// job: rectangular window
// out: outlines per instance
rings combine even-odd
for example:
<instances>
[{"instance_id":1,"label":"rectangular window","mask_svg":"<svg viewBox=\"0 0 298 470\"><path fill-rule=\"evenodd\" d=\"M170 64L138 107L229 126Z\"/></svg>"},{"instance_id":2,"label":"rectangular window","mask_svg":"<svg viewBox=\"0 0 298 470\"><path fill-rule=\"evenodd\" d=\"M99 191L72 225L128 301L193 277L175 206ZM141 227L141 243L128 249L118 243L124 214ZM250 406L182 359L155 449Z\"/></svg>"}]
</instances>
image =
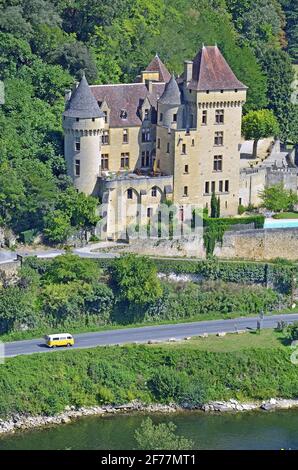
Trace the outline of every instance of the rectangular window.
<instances>
[{"instance_id":1,"label":"rectangular window","mask_svg":"<svg viewBox=\"0 0 298 470\"><path fill-rule=\"evenodd\" d=\"M152 215L152 208L147 208L147 216L149 219Z\"/></svg>"},{"instance_id":2,"label":"rectangular window","mask_svg":"<svg viewBox=\"0 0 298 470\"><path fill-rule=\"evenodd\" d=\"M167 153L170 153L170 143L167 143Z\"/></svg>"},{"instance_id":3,"label":"rectangular window","mask_svg":"<svg viewBox=\"0 0 298 470\"><path fill-rule=\"evenodd\" d=\"M203 110L202 113L202 125L207 125L207 110Z\"/></svg>"},{"instance_id":4,"label":"rectangular window","mask_svg":"<svg viewBox=\"0 0 298 470\"><path fill-rule=\"evenodd\" d=\"M75 160L75 176L80 176L80 160Z\"/></svg>"},{"instance_id":5,"label":"rectangular window","mask_svg":"<svg viewBox=\"0 0 298 470\"><path fill-rule=\"evenodd\" d=\"M149 119L149 109L145 109L144 114L144 119L147 120Z\"/></svg>"},{"instance_id":6,"label":"rectangular window","mask_svg":"<svg viewBox=\"0 0 298 470\"><path fill-rule=\"evenodd\" d=\"M142 167L149 167L150 165L150 152L148 151L142 151L142 155L141 164Z\"/></svg>"},{"instance_id":7,"label":"rectangular window","mask_svg":"<svg viewBox=\"0 0 298 470\"><path fill-rule=\"evenodd\" d=\"M184 186L183 196L186 197L188 196L188 186Z\"/></svg>"},{"instance_id":8,"label":"rectangular window","mask_svg":"<svg viewBox=\"0 0 298 470\"><path fill-rule=\"evenodd\" d=\"M128 189L127 192L127 199L133 199L133 190L132 189Z\"/></svg>"},{"instance_id":9,"label":"rectangular window","mask_svg":"<svg viewBox=\"0 0 298 470\"><path fill-rule=\"evenodd\" d=\"M189 173L189 169L188 165L185 165L184 168L184 173L188 174Z\"/></svg>"},{"instance_id":10,"label":"rectangular window","mask_svg":"<svg viewBox=\"0 0 298 470\"><path fill-rule=\"evenodd\" d=\"M173 122L177 122L177 114L174 114L173 117Z\"/></svg>"},{"instance_id":11,"label":"rectangular window","mask_svg":"<svg viewBox=\"0 0 298 470\"><path fill-rule=\"evenodd\" d=\"M225 192L229 192L229 180L225 180Z\"/></svg>"},{"instance_id":12,"label":"rectangular window","mask_svg":"<svg viewBox=\"0 0 298 470\"><path fill-rule=\"evenodd\" d=\"M129 153L121 153L121 163L120 168L123 169L128 169L129 167Z\"/></svg>"},{"instance_id":13,"label":"rectangular window","mask_svg":"<svg viewBox=\"0 0 298 470\"><path fill-rule=\"evenodd\" d=\"M214 145L218 146L222 146L223 144L223 132L215 132L214 143Z\"/></svg>"},{"instance_id":14,"label":"rectangular window","mask_svg":"<svg viewBox=\"0 0 298 470\"><path fill-rule=\"evenodd\" d=\"M107 123L108 121L108 115L107 111L103 111L104 117L104 122Z\"/></svg>"},{"instance_id":15,"label":"rectangular window","mask_svg":"<svg viewBox=\"0 0 298 470\"><path fill-rule=\"evenodd\" d=\"M123 144L127 144L128 142L128 129L123 129Z\"/></svg>"},{"instance_id":16,"label":"rectangular window","mask_svg":"<svg viewBox=\"0 0 298 470\"><path fill-rule=\"evenodd\" d=\"M76 137L75 140L75 149L77 152L80 151L81 146L80 141L80 137Z\"/></svg>"},{"instance_id":17,"label":"rectangular window","mask_svg":"<svg viewBox=\"0 0 298 470\"><path fill-rule=\"evenodd\" d=\"M192 144L191 144L193 148L195 145L195 141L196 140L192 139Z\"/></svg>"},{"instance_id":18,"label":"rectangular window","mask_svg":"<svg viewBox=\"0 0 298 470\"><path fill-rule=\"evenodd\" d=\"M145 128L143 129L142 130L142 142L149 142L151 139L151 135L150 128Z\"/></svg>"},{"instance_id":19,"label":"rectangular window","mask_svg":"<svg viewBox=\"0 0 298 470\"><path fill-rule=\"evenodd\" d=\"M104 170L108 170L109 168L109 155L107 154L102 154L101 157L101 169Z\"/></svg>"},{"instance_id":20,"label":"rectangular window","mask_svg":"<svg viewBox=\"0 0 298 470\"><path fill-rule=\"evenodd\" d=\"M222 163L223 159L222 155L216 155L215 157L214 155L213 170L216 171L222 171Z\"/></svg>"},{"instance_id":21,"label":"rectangular window","mask_svg":"<svg viewBox=\"0 0 298 470\"><path fill-rule=\"evenodd\" d=\"M209 185L210 187L209 182L205 182L205 193L208 194L209 194Z\"/></svg>"},{"instance_id":22,"label":"rectangular window","mask_svg":"<svg viewBox=\"0 0 298 470\"><path fill-rule=\"evenodd\" d=\"M163 113L160 113L159 120L162 121L163 119Z\"/></svg>"},{"instance_id":23,"label":"rectangular window","mask_svg":"<svg viewBox=\"0 0 298 470\"><path fill-rule=\"evenodd\" d=\"M215 181L212 181L211 184L211 192L214 193L216 189Z\"/></svg>"},{"instance_id":24,"label":"rectangular window","mask_svg":"<svg viewBox=\"0 0 298 470\"><path fill-rule=\"evenodd\" d=\"M223 109L219 109L215 111L215 120L216 124L223 124L224 122L224 111Z\"/></svg>"},{"instance_id":25,"label":"rectangular window","mask_svg":"<svg viewBox=\"0 0 298 470\"><path fill-rule=\"evenodd\" d=\"M109 130L104 130L102 134L102 144L105 145L109 145L110 141L109 134Z\"/></svg>"},{"instance_id":26,"label":"rectangular window","mask_svg":"<svg viewBox=\"0 0 298 470\"><path fill-rule=\"evenodd\" d=\"M182 144L182 154L186 154L186 144Z\"/></svg>"},{"instance_id":27,"label":"rectangular window","mask_svg":"<svg viewBox=\"0 0 298 470\"><path fill-rule=\"evenodd\" d=\"M223 182L221 179L219 182L219 192L223 192Z\"/></svg>"},{"instance_id":28,"label":"rectangular window","mask_svg":"<svg viewBox=\"0 0 298 470\"><path fill-rule=\"evenodd\" d=\"M160 138L158 138L157 143L157 148L160 149Z\"/></svg>"}]
</instances>

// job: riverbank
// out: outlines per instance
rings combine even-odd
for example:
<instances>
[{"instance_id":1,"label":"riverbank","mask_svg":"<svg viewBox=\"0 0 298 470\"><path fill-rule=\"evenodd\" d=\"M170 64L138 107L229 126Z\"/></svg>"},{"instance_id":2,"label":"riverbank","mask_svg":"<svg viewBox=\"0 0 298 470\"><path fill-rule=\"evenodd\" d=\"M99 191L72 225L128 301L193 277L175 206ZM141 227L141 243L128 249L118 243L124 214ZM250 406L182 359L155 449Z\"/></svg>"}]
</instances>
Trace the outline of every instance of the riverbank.
<instances>
[{"instance_id":1,"label":"riverbank","mask_svg":"<svg viewBox=\"0 0 298 470\"><path fill-rule=\"evenodd\" d=\"M38 426L63 423L80 416L99 415L127 412L166 412L189 409L200 409L204 411L247 411L259 409L291 408L297 406L298 398L297 366L290 361L293 350L282 332L267 330L258 334L254 332L235 335L201 337L184 342L144 345L109 346L90 349L57 351L50 354L38 354L8 358L0 367L0 407L1 429L6 432ZM270 397L280 397L276 402Z\"/></svg>"},{"instance_id":2,"label":"riverbank","mask_svg":"<svg viewBox=\"0 0 298 470\"><path fill-rule=\"evenodd\" d=\"M257 402L250 402L242 403L237 400L231 399L227 401L216 401L197 406L186 404L181 405L173 404L168 405L162 404L146 404L136 401L121 405L117 405L85 407L77 409L73 406L67 406L64 412L53 416L34 416L16 415L8 420L0 420L0 435L9 434L14 434L15 432L64 424L67 424L79 418L91 416L107 416L116 414L135 413L151 414L154 413L163 414L161 413L169 414L186 411L196 410L200 410L206 413L248 412L249 411L270 411L281 410L298 409L298 399L291 399L271 398L270 400Z\"/></svg>"}]
</instances>

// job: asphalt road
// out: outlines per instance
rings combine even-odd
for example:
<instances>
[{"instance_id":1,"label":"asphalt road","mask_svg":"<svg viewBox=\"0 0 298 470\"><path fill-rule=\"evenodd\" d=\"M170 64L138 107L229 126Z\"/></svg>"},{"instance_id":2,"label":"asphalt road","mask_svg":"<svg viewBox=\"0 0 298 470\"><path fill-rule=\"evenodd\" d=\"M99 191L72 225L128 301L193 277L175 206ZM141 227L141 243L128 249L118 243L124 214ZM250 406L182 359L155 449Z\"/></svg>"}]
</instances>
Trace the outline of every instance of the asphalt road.
<instances>
[{"instance_id":1,"label":"asphalt road","mask_svg":"<svg viewBox=\"0 0 298 470\"><path fill-rule=\"evenodd\" d=\"M168 325L152 326L136 328L118 329L99 332L87 333L74 335L75 341L74 349L85 348L92 348L97 346L121 344L132 343L146 343L150 340L166 341L172 338L181 339L192 336L196 336L203 333L214 334L220 332L232 332L236 330L243 330L256 329L258 317L245 318L241 318L226 320L218 320ZM58 348L52 349L45 347L43 339L29 340L5 343L5 357L10 357L41 352L50 352L67 349L65 348ZM263 328L272 328L276 327L278 321L283 320L289 323L294 321L298 321L298 313L292 313L294 314L266 316L263 321Z\"/></svg>"}]
</instances>

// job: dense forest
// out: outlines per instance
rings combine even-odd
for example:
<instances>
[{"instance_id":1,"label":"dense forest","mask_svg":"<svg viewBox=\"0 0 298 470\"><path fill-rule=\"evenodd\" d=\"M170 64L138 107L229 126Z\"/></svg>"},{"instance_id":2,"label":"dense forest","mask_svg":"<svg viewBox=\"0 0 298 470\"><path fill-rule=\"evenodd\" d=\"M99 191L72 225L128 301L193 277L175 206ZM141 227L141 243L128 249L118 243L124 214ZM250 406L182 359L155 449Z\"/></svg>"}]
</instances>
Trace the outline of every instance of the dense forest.
<instances>
[{"instance_id":1,"label":"dense forest","mask_svg":"<svg viewBox=\"0 0 298 470\"><path fill-rule=\"evenodd\" d=\"M244 111L266 108L273 110L279 122L281 139L296 144L298 140L297 110L290 100L294 75L293 63L298 60L298 8L296 0L118 0L112 2L104 0L0 0L0 79L5 83L5 103L0 106L0 224L10 228L17 234L32 229L42 231L53 243L95 223L96 200L76 193L65 173L61 119L64 103L64 92L85 72L90 83L114 83L134 80L139 71L145 67L157 52L172 72L181 73L184 59L191 59L202 44L217 44L241 81L249 86L248 100Z\"/></svg>"}]
</instances>

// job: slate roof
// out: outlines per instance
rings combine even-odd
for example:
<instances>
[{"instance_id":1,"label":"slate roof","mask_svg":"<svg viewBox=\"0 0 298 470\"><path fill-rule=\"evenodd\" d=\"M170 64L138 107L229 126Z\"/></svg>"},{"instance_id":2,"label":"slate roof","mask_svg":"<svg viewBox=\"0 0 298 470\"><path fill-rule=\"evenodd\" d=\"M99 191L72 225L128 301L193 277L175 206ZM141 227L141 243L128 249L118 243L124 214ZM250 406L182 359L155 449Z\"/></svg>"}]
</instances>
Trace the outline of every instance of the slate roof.
<instances>
[{"instance_id":1,"label":"slate roof","mask_svg":"<svg viewBox=\"0 0 298 470\"><path fill-rule=\"evenodd\" d=\"M84 74L78 86L72 94L70 100L67 102L65 111L64 111L63 115L67 117L84 118L96 118L103 117L103 114L99 107L97 102L92 93L86 78Z\"/></svg>"},{"instance_id":2,"label":"slate roof","mask_svg":"<svg viewBox=\"0 0 298 470\"><path fill-rule=\"evenodd\" d=\"M164 92L165 84L166 83L152 82L152 93L149 93L148 89L144 83L123 84L111 85L96 85L89 87L96 101L101 104L105 101L107 104L110 111L110 117L109 121L110 127L126 127L141 126L142 122L140 112L141 107L147 97L152 107L157 108L157 101ZM124 120L120 115L122 110L126 112L127 116Z\"/></svg>"},{"instance_id":3,"label":"slate roof","mask_svg":"<svg viewBox=\"0 0 298 470\"><path fill-rule=\"evenodd\" d=\"M188 85L188 88L199 91L214 90L218 90L247 89L247 88L243 83L239 81L224 58L217 46L203 46L193 60L193 70L192 79Z\"/></svg>"},{"instance_id":4,"label":"slate roof","mask_svg":"<svg viewBox=\"0 0 298 470\"><path fill-rule=\"evenodd\" d=\"M152 61L150 63L146 68L145 71L150 72L159 72L159 81L162 82L167 82L171 79L171 75L166 67L160 59L158 55L156 54Z\"/></svg>"},{"instance_id":5,"label":"slate roof","mask_svg":"<svg viewBox=\"0 0 298 470\"><path fill-rule=\"evenodd\" d=\"M159 101L159 103L170 105L180 105L181 103L181 94L176 80L173 74L169 82L165 85L165 89Z\"/></svg>"}]
</instances>

